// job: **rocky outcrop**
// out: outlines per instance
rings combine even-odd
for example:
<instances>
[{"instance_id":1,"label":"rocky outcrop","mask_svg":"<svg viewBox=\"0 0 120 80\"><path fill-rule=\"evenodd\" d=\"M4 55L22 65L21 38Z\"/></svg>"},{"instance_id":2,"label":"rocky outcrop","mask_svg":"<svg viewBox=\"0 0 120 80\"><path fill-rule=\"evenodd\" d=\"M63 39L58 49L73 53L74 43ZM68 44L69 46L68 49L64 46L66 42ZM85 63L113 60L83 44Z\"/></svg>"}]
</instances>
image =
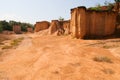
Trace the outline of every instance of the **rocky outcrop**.
<instances>
[{"instance_id":1,"label":"rocky outcrop","mask_svg":"<svg viewBox=\"0 0 120 80\"><path fill-rule=\"evenodd\" d=\"M13 28L14 33L19 34L21 34L22 33L21 28L22 27L18 25L14 25Z\"/></svg>"},{"instance_id":2,"label":"rocky outcrop","mask_svg":"<svg viewBox=\"0 0 120 80\"><path fill-rule=\"evenodd\" d=\"M120 14L120 2L116 2L118 3L115 3L114 8L113 10Z\"/></svg>"},{"instance_id":3,"label":"rocky outcrop","mask_svg":"<svg viewBox=\"0 0 120 80\"><path fill-rule=\"evenodd\" d=\"M82 7L78 8L75 8L71 10L71 18L70 27L70 31L72 36L78 38L83 38L86 34L87 29L86 26L86 8Z\"/></svg>"},{"instance_id":4,"label":"rocky outcrop","mask_svg":"<svg viewBox=\"0 0 120 80\"><path fill-rule=\"evenodd\" d=\"M64 34L63 24L64 23L57 20L52 20L51 24L49 28L49 34L57 33L56 34L56 35L60 35Z\"/></svg>"},{"instance_id":5,"label":"rocky outcrop","mask_svg":"<svg viewBox=\"0 0 120 80\"><path fill-rule=\"evenodd\" d=\"M59 35L70 34L70 20L62 21L56 20L52 20L50 26L47 25L45 21L44 23L43 21L35 24L35 32L38 32L38 34L41 34L45 32L45 35L49 34L50 35L54 34L55 35ZM44 26L43 28L43 24L45 24ZM42 31L41 32L41 30L42 30Z\"/></svg>"},{"instance_id":6,"label":"rocky outcrop","mask_svg":"<svg viewBox=\"0 0 120 80\"><path fill-rule=\"evenodd\" d=\"M47 21L42 21L40 22L36 22L35 27L35 28L34 32L38 32L42 30L48 29L50 25L51 24Z\"/></svg>"},{"instance_id":7,"label":"rocky outcrop","mask_svg":"<svg viewBox=\"0 0 120 80\"><path fill-rule=\"evenodd\" d=\"M117 14L115 12L111 11L112 12L104 11L96 11L88 10L84 7L78 7L71 10L71 18L70 27L70 31L72 35L73 36L77 38L93 37L98 37L111 35L115 32L116 18Z\"/></svg>"},{"instance_id":8,"label":"rocky outcrop","mask_svg":"<svg viewBox=\"0 0 120 80\"><path fill-rule=\"evenodd\" d=\"M63 28L65 32L63 33L68 35L69 33L70 35L70 20L66 20L68 21L63 21Z\"/></svg>"},{"instance_id":9,"label":"rocky outcrop","mask_svg":"<svg viewBox=\"0 0 120 80\"><path fill-rule=\"evenodd\" d=\"M52 34L56 32L58 28L58 20L52 20L51 24L49 28L49 34Z\"/></svg>"}]
</instances>

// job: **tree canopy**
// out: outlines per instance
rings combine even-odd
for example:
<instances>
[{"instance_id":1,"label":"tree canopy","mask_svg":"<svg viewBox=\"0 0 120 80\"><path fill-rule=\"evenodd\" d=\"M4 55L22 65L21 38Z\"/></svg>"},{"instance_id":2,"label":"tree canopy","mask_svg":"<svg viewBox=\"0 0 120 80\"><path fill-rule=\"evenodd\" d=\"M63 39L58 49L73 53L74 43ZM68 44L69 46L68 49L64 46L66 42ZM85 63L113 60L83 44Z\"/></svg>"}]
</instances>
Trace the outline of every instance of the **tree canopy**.
<instances>
[{"instance_id":1,"label":"tree canopy","mask_svg":"<svg viewBox=\"0 0 120 80\"><path fill-rule=\"evenodd\" d=\"M116 2L120 2L120 0L113 0Z\"/></svg>"},{"instance_id":2,"label":"tree canopy","mask_svg":"<svg viewBox=\"0 0 120 80\"><path fill-rule=\"evenodd\" d=\"M12 29L14 25L20 25L21 27L22 32L23 31L27 31L27 27L32 27L33 29L33 25L29 23L25 23L21 22L11 21L8 22L4 20L2 21L0 21L0 32L4 31L2 30L7 30L12 31L14 29Z\"/></svg>"},{"instance_id":3,"label":"tree canopy","mask_svg":"<svg viewBox=\"0 0 120 80\"><path fill-rule=\"evenodd\" d=\"M60 21L64 21L64 17L63 19L60 15L59 20Z\"/></svg>"},{"instance_id":4,"label":"tree canopy","mask_svg":"<svg viewBox=\"0 0 120 80\"><path fill-rule=\"evenodd\" d=\"M94 7L90 7L89 10L100 11L102 11L102 7L105 6L106 6L106 10L111 11L112 11L113 7L114 7L114 3L111 3L107 1L106 2L105 0L104 5L98 4Z\"/></svg>"}]
</instances>

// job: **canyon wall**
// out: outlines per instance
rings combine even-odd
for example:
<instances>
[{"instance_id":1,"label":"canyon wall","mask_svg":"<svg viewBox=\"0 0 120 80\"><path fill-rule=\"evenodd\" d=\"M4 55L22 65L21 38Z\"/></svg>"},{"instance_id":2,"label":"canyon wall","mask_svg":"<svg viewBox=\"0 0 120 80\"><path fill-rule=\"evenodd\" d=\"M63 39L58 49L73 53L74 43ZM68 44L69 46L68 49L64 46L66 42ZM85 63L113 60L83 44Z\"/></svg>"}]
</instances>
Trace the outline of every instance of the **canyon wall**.
<instances>
[{"instance_id":1,"label":"canyon wall","mask_svg":"<svg viewBox=\"0 0 120 80\"><path fill-rule=\"evenodd\" d=\"M77 38L93 37L99 37L111 35L115 32L116 20L117 13L116 15L116 13L111 11L112 12L104 11L98 11L88 10L84 7L76 7L78 8L71 9L71 18L70 27L70 31L72 35L73 36Z\"/></svg>"}]
</instances>

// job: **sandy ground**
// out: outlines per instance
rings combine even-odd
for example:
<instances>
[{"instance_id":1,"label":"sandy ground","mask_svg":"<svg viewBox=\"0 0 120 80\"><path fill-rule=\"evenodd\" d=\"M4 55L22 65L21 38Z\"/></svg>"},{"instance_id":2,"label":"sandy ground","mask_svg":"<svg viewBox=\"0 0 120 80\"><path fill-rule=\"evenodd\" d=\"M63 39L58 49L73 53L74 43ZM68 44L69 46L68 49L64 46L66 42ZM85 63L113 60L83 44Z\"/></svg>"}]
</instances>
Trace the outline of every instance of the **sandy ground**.
<instances>
[{"instance_id":1,"label":"sandy ground","mask_svg":"<svg viewBox=\"0 0 120 80\"><path fill-rule=\"evenodd\" d=\"M70 37L66 36L40 36L33 34L28 34L24 35L18 35L14 37L24 37L24 39L21 43L20 45L15 48L3 50L1 50L0 61L0 80L120 80L120 44L119 39L111 40L87 40L71 39ZM100 56L109 58L112 62L111 63L102 61L104 62L95 61L94 58L97 57L102 57Z\"/></svg>"}]
</instances>

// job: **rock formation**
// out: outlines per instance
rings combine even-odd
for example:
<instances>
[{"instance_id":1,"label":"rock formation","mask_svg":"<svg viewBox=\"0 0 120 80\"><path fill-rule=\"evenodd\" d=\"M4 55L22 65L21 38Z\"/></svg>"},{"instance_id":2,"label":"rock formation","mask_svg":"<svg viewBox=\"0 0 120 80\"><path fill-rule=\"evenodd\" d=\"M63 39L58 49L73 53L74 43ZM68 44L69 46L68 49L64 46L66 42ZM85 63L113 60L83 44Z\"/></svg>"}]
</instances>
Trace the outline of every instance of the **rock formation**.
<instances>
[{"instance_id":1,"label":"rock formation","mask_svg":"<svg viewBox=\"0 0 120 80\"><path fill-rule=\"evenodd\" d=\"M66 34L70 34L70 20L66 20L68 21L63 21L63 28L65 32L63 33Z\"/></svg>"},{"instance_id":2,"label":"rock formation","mask_svg":"<svg viewBox=\"0 0 120 80\"><path fill-rule=\"evenodd\" d=\"M87 36L88 37L98 37L112 35L115 31L116 20L116 16L117 16L115 12L111 11L112 12L104 11L98 11L88 10L84 7L78 7L71 10L71 18L70 27L70 31L73 36L77 38L83 38Z\"/></svg>"},{"instance_id":3,"label":"rock formation","mask_svg":"<svg viewBox=\"0 0 120 80\"><path fill-rule=\"evenodd\" d=\"M50 25L51 24L47 21L42 21L40 22L36 22L35 27L35 28L34 32L38 32L42 30L48 29Z\"/></svg>"},{"instance_id":4,"label":"rock formation","mask_svg":"<svg viewBox=\"0 0 120 80\"><path fill-rule=\"evenodd\" d=\"M58 25L58 20L52 20L51 24L49 28L49 34L52 34L56 32L58 28L57 29Z\"/></svg>"},{"instance_id":5,"label":"rock formation","mask_svg":"<svg viewBox=\"0 0 120 80\"><path fill-rule=\"evenodd\" d=\"M63 22L56 20L52 20L51 24L49 28L49 34L57 33L56 34L56 35L60 35L64 34L63 23Z\"/></svg>"},{"instance_id":6,"label":"rock formation","mask_svg":"<svg viewBox=\"0 0 120 80\"><path fill-rule=\"evenodd\" d=\"M114 6L114 9L112 9L118 13L120 13L120 2L116 2Z\"/></svg>"},{"instance_id":7,"label":"rock formation","mask_svg":"<svg viewBox=\"0 0 120 80\"><path fill-rule=\"evenodd\" d=\"M14 33L19 34L21 34L21 26L18 25L14 25L13 28Z\"/></svg>"}]
</instances>

